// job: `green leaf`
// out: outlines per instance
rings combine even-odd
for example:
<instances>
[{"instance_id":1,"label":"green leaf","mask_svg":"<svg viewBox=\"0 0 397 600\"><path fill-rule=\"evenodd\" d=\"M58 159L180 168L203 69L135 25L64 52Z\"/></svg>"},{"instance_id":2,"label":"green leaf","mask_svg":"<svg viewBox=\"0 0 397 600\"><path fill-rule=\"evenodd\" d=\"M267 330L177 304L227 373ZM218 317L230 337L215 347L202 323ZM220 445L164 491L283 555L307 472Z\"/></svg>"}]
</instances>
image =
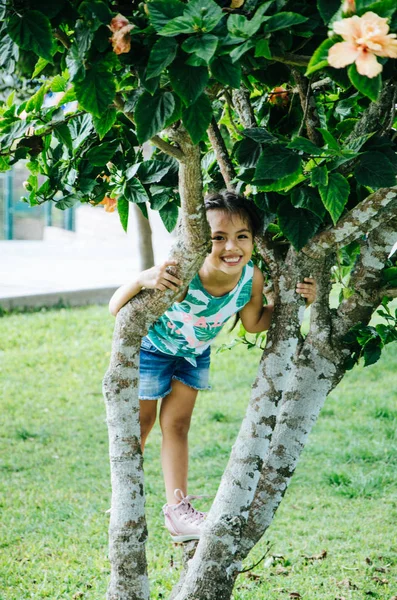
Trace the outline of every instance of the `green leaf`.
<instances>
[{"instance_id":1,"label":"green leaf","mask_svg":"<svg viewBox=\"0 0 397 600\"><path fill-rule=\"evenodd\" d=\"M175 91L184 103L187 106L195 102L203 92L208 82L208 69L205 67L192 67L186 64L181 60L176 60L169 68L170 81Z\"/></svg>"},{"instance_id":2,"label":"green leaf","mask_svg":"<svg viewBox=\"0 0 397 600\"><path fill-rule=\"evenodd\" d=\"M174 38L162 38L155 43L151 51L146 72L146 78L147 80L160 75L164 69L172 63L176 55L177 44Z\"/></svg>"},{"instance_id":3,"label":"green leaf","mask_svg":"<svg viewBox=\"0 0 397 600\"><path fill-rule=\"evenodd\" d=\"M267 59L271 59L272 58L268 39L262 38L256 42L255 51L255 57L263 57Z\"/></svg>"},{"instance_id":4,"label":"green leaf","mask_svg":"<svg viewBox=\"0 0 397 600\"><path fill-rule=\"evenodd\" d=\"M59 100L57 104L58 107L66 104L70 102L74 102L76 100L76 96L75 91L73 86L71 86Z\"/></svg>"},{"instance_id":5,"label":"green leaf","mask_svg":"<svg viewBox=\"0 0 397 600\"><path fill-rule=\"evenodd\" d=\"M309 62L305 75L306 77L319 70L323 69L328 66L328 54L329 50L335 43L337 39L334 37L327 39L321 43L319 47L315 51L312 56Z\"/></svg>"},{"instance_id":6,"label":"green leaf","mask_svg":"<svg viewBox=\"0 0 397 600\"><path fill-rule=\"evenodd\" d=\"M61 210L65 210L72 207L73 206L78 202L82 199L81 198L79 194L72 194L74 193L67 195L62 198L55 203L56 208L60 209Z\"/></svg>"},{"instance_id":7,"label":"green leaf","mask_svg":"<svg viewBox=\"0 0 397 600\"><path fill-rule=\"evenodd\" d=\"M96 146L92 148L87 152L86 157L92 165L97 166L103 166L112 159L119 145L119 140L116 139L110 142L105 142Z\"/></svg>"},{"instance_id":8,"label":"green leaf","mask_svg":"<svg viewBox=\"0 0 397 600\"><path fill-rule=\"evenodd\" d=\"M75 81L74 86L77 100L81 107L95 116L100 118L107 109L109 105L113 102L116 90L115 82L112 73L106 70L104 65L97 63L93 67L86 71L85 78L81 81Z\"/></svg>"},{"instance_id":9,"label":"green leaf","mask_svg":"<svg viewBox=\"0 0 397 600\"><path fill-rule=\"evenodd\" d=\"M163 177L170 171L171 165L165 161L157 160L149 160L141 163L137 172L141 183L146 184L156 183L160 182Z\"/></svg>"},{"instance_id":10,"label":"green leaf","mask_svg":"<svg viewBox=\"0 0 397 600\"><path fill-rule=\"evenodd\" d=\"M178 206L173 202L167 204L162 208L159 211L160 216L168 232L172 232L176 225L178 220Z\"/></svg>"},{"instance_id":11,"label":"green leaf","mask_svg":"<svg viewBox=\"0 0 397 600\"><path fill-rule=\"evenodd\" d=\"M396 5L395 0L380 0L376 1L372 0L356 0L356 13L360 16L364 13L369 11L374 12L378 15L385 18L393 16L393 15L396 10Z\"/></svg>"},{"instance_id":12,"label":"green leaf","mask_svg":"<svg viewBox=\"0 0 397 600\"><path fill-rule=\"evenodd\" d=\"M25 109L27 113L34 111L36 112L40 110L43 104L45 95L47 90L47 83L44 83L39 89L28 101L26 105Z\"/></svg>"},{"instance_id":13,"label":"green leaf","mask_svg":"<svg viewBox=\"0 0 397 600\"><path fill-rule=\"evenodd\" d=\"M351 82L357 90L370 99L375 102L377 101L380 91L382 87L382 79L380 74L375 77L371 78L364 76L360 75L358 72L355 64L352 64L348 69L348 75Z\"/></svg>"},{"instance_id":14,"label":"green leaf","mask_svg":"<svg viewBox=\"0 0 397 600\"><path fill-rule=\"evenodd\" d=\"M324 154L324 150L315 145L315 144L306 138L301 137L297 135L287 146L287 148L292 149L299 150L307 154L315 156L320 156Z\"/></svg>"},{"instance_id":15,"label":"green leaf","mask_svg":"<svg viewBox=\"0 0 397 600\"><path fill-rule=\"evenodd\" d=\"M208 34L210 35L194 36L190 37L183 42L182 47L183 50L188 53L193 53L207 63L211 60L216 50L218 43L218 39L216 36Z\"/></svg>"},{"instance_id":16,"label":"green leaf","mask_svg":"<svg viewBox=\"0 0 397 600\"><path fill-rule=\"evenodd\" d=\"M258 189L262 191L280 191L284 193L288 192L291 189L306 179L301 170L300 166L294 173L285 176L275 180L270 179L254 181L253 183L258 186Z\"/></svg>"},{"instance_id":17,"label":"green leaf","mask_svg":"<svg viewBox=\"0 0 397 600\"><path fill-rule=\"evenodd\" d=\"M271 32L292 27L292 26L300 24L305 22L309 19L297 13L291 12L281 12L277 14L270 17L266 22L263 29L267 32Z\"/></svg>"},{"instance_id":18,"label":"green leaf","mask_svg":"<svg viewBox=\"0 0 397 600\"><path fill-rule=\"evenodd\" d=\"M366 367L376 363L379 359L381 355L381 347L379 341L375 340L370 343L365 345L363 353L364 359L364 366Z\"/></svg>"},{"instance_id":19,"label":"green leaf","mask_svg":"<svg viewBox=\"0 0 397 600\"><path fill-rule=\"evenodd\" d=\"M117 109L113 106L109 106L103 114L99 117L93 116L93 122L94 126L101 140L107 133L108 133L116 121L117 115Z\"/></svg>"},{"instance_id":20,"label":"green leaf","mask_svg":"<svg viewBox=\"0 0 397 600\"><path fill-rule=\"evenodd\" d=\"M107 2L104 2L100 0L85 0L79 5L78 12L90 23L90 27L93 31L99 28L101 24L109 24L113 16L112 12L111 12Z\"/></svg>"},{"instance_id":21,"label":"green leaf","mask_svg":"<svg viewBox=\"0 0 397 600\"><path fill-rule=\"evenodd\" d=\"M317 191L311 188L304 185L299 187L295 187L292 191L291 196L291 202L294 207L299 208L303 208L309 210L318 216L322 220L326 214L326 210Z\"/></svg>"},{"instance_id":22,"label":"green leaf","mask_svg":"<svg viewBox=\"0 0 397 600\"><path fill-rule=\"evenodd\" d=\"M337 151L340 152L340 149L338 141L335 138L327 129L323 128L317 128L318 130L321 134L324 140L325 144L327 144L329 149L332 149Z\"/></svg>"},{"instance_id":23,"label":"green leaf","mask_svg":"<svg viewBox=\"0 0 397 600\"><path fill-rule=\"evenodd\" d=\"M300 208L294 208L287 197L280 204L278 208L278 223L283 233L292 244L297 251L301 250L306 244L316 233L322 221L311 211Z\"/></svg>"},{"instance_id":24,"label":"green leaf","mask_svg":"<svg viewBox=\"0 0 397 600\"><path fill-rule=\"evenodd\" d=\"M243 136L244 135L254 140L259 143L269 143L278 141L269 131L262 127L252 127L254 128L245 129L241 132Z\"/></svg>"},{"instance_id":25,"label":"green leaf","mask_svg":"<svg viewBox=\"0 0 397 600\"><path fill-rule=\"evenodd\" d=\"M157 210L158 211L164 207L169 201L170 200L169 195L168 193L163 193L159 194L153 195L150 201L150 205L153 210Z\"/></svg>"},{"instance_id":26,"label":"green leaf","mask_svg":"<svg viewBox=\"0 0 397 600\"><path fill-rule=\"evenodd\" d=\"M211 103L206 94L202 94L195 102L182 111L182 117L183 123L190 135L194 144L196 144L202 140L205 135L206 131L210 124L213 115Z\"/></svg>"},{"instance_id":27,"label":"green leaf","mask_svg":"<svg viewBox=\"0 0 397 600\"><path fill-rule=\"evenodd\" d=\"M336 224L342 214L350 193L350 187L348 181L340 173L330 173L328 179L328 185L325 186L321 185L318 187L322 201L331 216L334 224Z\"/></svg>"},{"instance_id":28,"label":"green leaf","mask_svg":"<svg viewBox=\"0 0 397 600\"><path fill-rule=\"evenodd\" d=\"M62 144L66 145L67 148L72 151L73 149L73 143L70 130L67 123L61 123L54 128L54 134L57 138Z\"/></svg>"},{"instance_id":29,"label":"green leaf","mask_svg":"<svg viewBox=\"0 0 397 600\"><path fill-rule=\"evenodd\" d=\"M50 90L55 93L60 92L66 91L68 83L61 75L56 75L50 84Z\"/></svg>"},{"instance_id":30,"label":"green leaf","mask_svg":"<svg viewBox=\"0 0 397 600\"><path fill-rule=\"evenodd\" d=\"M317 7L320 14L325 24L328 24L331 19L340 8L341 4L340 0L317 0Z\"/></svg>"},{"instance_id":31,"label":"green leaf","mask_svg":"<svg viewBox=\"0 0 397 600\"><path fill-rule=\"evenodd\" d=\"M355 168L354 174L358 182L362 185L374 189L396 185L396 173L392 164L386 156L380 152L376 151L369 151L371 152L366 152L359 156L359 162Z\"/></svg>"},{"instance_id":32,"label":"green leaf","mask_svg":"<svg viewBox=\"0 0 397 600\"><path fill-rule=\"evenodd\" d=\"M123 197L119 197L117 201L117 208L121 224L125 232L127 232L128 223L129 209L129 202Z\"/></svg>"},{"instance_id":33,"label":"green leaf","mask_svg":"<svg viewBox=\"0 0 397 600\"><path fill-rule=\"evenodd\" d=\"M178 17L167 23L167 24L159 33L159 35L166 36L175 36L181 34L186 34L195 33L196 31L193 26L191 20L186 17Z\"/></svg>"},{"instance_id":34,"label":"green leaf","mask_svg":"<svg viewBox=\"0 0 397 600\"><path fill-rule=\"evenodd\" d=\"M200 30L207 33L213 30L222 18L223 14L222 9L212 0L189 0L183 14L191 20L196 31Z\"/></svg>"},{"instance_id":35,"label":"green leaf","mask_svg":"<svg viewBox=\"0 0 397 600\"><path fill-rule=\"evenodd\" d=\"M233 151L235 156L238 161L239 165L245 168L255 168L261 153L261 145L248 137L242 140L238 141L235 145Z\"/></svg>"},{"instance_id":36,"label":"green leaf","mask_svg":"<svg viewBox=\"0 0 397 600\"><path fill-rule=\"evenodd\" d=\"M142 144L161 131L164 127L168 119L173 113L175 105L175 101L172 92L158 92L153 96L146 92L139 97L134 114L136 125L136 132L140 144Z\"/></svg>"},{"instance_id":37,"label":"green leaf","mask_svg":"<svg viewBox=\"0 0 397 600\"><path fill-rule=\"evenodd\" d=\"M52 63L52 50L53 42L51 26L49 19L41 12L34 10L25 10L22 15L16 13L12 14L8 22L8 32L10 36L17 45L23 49L32 51L39 56L45 58Z\"/></svg>"},{"instance_id":38,"label":"green leaf","mask_svg":"<svg viewBox=\"0 0 397 600\"><path fill-rule=\"evenodd\" d=\"M125 182L123 190L123 196L130 202L139 203L148 201L149 199L145 189L141 183L136 177Z\"/></svg>"},{"instance_id":39,"label":"green leaf","mask_svg":"<svg viewBox=\"0 0 397 600\"><path fill-rule=\"evenodd\" d=\"M248 51L255 46L255 42L252 40L247 40L247 41L233 49L230 55L231 58L234 63L238 60Z\"/></svg>"},{"instance_id":40,"label":"green leaf","mask_svg":"<svg viewBox=\"0 0 397 600\"><path fill-rule=\"evenodd\" d=\"M388 283L392 282L397 281L397 267L387 267L389 268L385 268L382 272L382 281Z\"/></svg>"},{"instance_id":41,"label":"green leaf","mask_svg":"<svg viewBox=\"0 0 397 600\"><path fill-rule=\"evenodd\" d=\"M273 144L264 149L258 161L257 167L256 167L254 180L273 179L277 179L292 174L300 167L301 161L301 157L297 154L289 150L280 144Z\"/></svg>"},{"instance_id":42,"label":"green leaf","mask_svg":"<svg viewBox=\"0 0 397 600\"><path fill-rule=\"evenodd\" d=\"M214 78L221 83L228 85L234 88L239 88L241 80L241 66L237 63L233 63L232 59L227 55L224 55L217 57L212 61L210 66L211 72Z\"/></svg>"},{"instance_id":43,"label":"green leaf","mask_svg":"<svg viewBox=\"0 0 397 600\"><path fill-rule=\"evenodd\" d=\"M0 43L0 66L6 66L9 70L13 64L13 61L17 61L19 52L18 46L16 45L9 35L5 34L3 29L1 36ZM45 63L48 64L48 62Z\"/></svg>"},{"instance_id":44,"label":"green leaf","mask_svg":"<svg viewBox=\"0 0 397 600\"><path fill-rule=\"evenodd\" d=\"M237 14L231 14L228 19L227 24L228 30L233 37L238 38L240 37L245 38L251 38L258 30L263 22L269 19L269 17L262 17L272 2L267 2L258 8L253 18L249 20L243 15Z\"/></svg>"},{"instance_id":45,"label":"green leaf","mask_svg":"<svg viewBox=\"0 0 397 600\"><path fill-rule=\"evenodd\" d=\"M149 2L147 5L149 12L149 17L151 24L158 33L170 20L171 20L182 15L185 8L184 4L178 0L158 0Z\"/></svg>"},{"instance_id":46,"label":"green leaf","mask_svg":"<svg viewBox=\"0 0 397 600\"><path fill-rule=\"evenodd\" d=\"M311 184L314 186L320 186L318 185L327 186L328 184L328 171L326 166L325 165L321 165L312 169L311 174Z\"/></svg>"}]
</instances>

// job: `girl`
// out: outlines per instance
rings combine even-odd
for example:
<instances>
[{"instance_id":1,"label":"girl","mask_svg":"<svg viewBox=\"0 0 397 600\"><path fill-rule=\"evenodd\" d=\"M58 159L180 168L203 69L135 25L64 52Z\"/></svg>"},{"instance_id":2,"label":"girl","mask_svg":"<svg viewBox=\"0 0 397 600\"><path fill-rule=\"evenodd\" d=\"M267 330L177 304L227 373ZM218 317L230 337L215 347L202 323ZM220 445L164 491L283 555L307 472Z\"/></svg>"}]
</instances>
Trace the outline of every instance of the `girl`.
<instances>
[{"instance_id":1,"label":"girl","mask_svg":"<svg viewBox=\"0 0 397 600\"><path fill-rule=\"evenodd\" d=\"M229 318L238 312L245 329L252 334L269 329L273 310L273 305L263 306L264 275L251 261L255 235L261 230L261 220L253 203L229 190L206 197L205 206L211 231L212 250L185 292L151 327L142 342L140 357L140 385L139 390L142 449L156 418L158 400L161 400L160 413L160 424L162 432L162 445L161 456L167 502L163 508L166 526L175 542L181 542L199 538L205 514L194 509L190 502L192 497L186 496L188 468L188 434L190 422L198 391L209 389L208 382L210 359L210 344ZM184 283L169 272L169 267L175 266L176 261L167 261L139 274L136 280L119 288L110 300L109 311L115 316L121 307L144 288L177 291ZM298 283L296 290L310 304L315 298L315 286L313 278L305 278L305 283Z\"/></svg>"}]
</instances>

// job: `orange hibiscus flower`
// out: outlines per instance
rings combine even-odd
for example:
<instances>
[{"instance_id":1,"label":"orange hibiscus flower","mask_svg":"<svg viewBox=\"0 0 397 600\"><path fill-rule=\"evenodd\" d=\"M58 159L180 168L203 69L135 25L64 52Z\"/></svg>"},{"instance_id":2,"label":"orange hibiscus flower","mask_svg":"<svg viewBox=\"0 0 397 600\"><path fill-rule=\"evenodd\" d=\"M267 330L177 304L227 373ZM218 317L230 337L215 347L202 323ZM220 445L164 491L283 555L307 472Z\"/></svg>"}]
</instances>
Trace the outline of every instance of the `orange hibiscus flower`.
<instances>
[{"instance_id":1,"label":"orange hibiscus flower","mask_svg":"<svg viewBox=\"0 0 397 600\"><path fill-rule=\"evenodd\" d=\"M372 78L377 76L382 70L382 65L377 61L376 56L393 58L397 58L397 45L396 34L390 34L387 20L372 12L367 12L360 17L355 16L335 22L333 26L335 33L340 34L345 41L337 43L329 49L328 60L331 67L340 68L355 63L359 74Z\"/></svg>"}]
</instances>

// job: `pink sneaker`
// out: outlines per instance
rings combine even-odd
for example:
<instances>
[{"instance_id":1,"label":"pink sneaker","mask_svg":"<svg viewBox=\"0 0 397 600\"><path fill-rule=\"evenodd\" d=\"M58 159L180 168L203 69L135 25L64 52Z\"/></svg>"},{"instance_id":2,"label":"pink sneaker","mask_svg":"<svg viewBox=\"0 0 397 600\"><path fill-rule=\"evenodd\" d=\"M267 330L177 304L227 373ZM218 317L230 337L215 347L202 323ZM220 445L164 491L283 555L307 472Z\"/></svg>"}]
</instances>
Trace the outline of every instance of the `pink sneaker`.
<instances>
[{"instance_id":1,"label":"pink sneaker","mask_svg":"<svg viewBox=\"0 0 397 600\"><path fill-rule=\"evenodd\" d=\"M185 496L180 489L176 489L174 493L175 497L180 503L173 505L164 504L163 511L165 518L165 525L171 535L174 542L184 542L200 538L200 529L206 517L206 513L198 511L191 505L190 500L200 496Z\"/></svg>"}]
</instances>

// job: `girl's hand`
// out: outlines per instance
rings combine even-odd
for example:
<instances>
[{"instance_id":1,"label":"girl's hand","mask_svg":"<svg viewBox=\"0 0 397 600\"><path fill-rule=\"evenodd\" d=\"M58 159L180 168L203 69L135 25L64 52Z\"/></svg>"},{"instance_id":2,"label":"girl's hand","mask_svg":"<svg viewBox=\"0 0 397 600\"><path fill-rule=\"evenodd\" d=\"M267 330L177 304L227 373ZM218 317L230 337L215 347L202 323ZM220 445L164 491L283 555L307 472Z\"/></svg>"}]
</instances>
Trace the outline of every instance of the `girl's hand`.
<instances>
[{"instance_id":1,"label":"girl's hand","mask_svg":"<svg viewBox=\"0 0 397 600\"><path fill-rule=\"evenodd\" d=\"M153 289L157 289L163 291L170 289L176 292L183 283L181 280L172 275L169 271L169 267L173 267L177 265L177 261L173 260L171 261L166 261L160 265L155 266L140 273L139 279L139 283L142 288Z\"/></svg>"},{"instance_id":2,"label":"girl's hand","mask_svg":"<svg viewBox=\"0 0 397 600\"><path fill-rule=\"evenodd\" d=\"M309 277L305 277L304 282L306 283L298 282L296 288L296 293L300 294L302 297L306 299L306 305L308 306L313 303L316 297L316 284L315 279Z\"/></svg>"}]
</instances>

